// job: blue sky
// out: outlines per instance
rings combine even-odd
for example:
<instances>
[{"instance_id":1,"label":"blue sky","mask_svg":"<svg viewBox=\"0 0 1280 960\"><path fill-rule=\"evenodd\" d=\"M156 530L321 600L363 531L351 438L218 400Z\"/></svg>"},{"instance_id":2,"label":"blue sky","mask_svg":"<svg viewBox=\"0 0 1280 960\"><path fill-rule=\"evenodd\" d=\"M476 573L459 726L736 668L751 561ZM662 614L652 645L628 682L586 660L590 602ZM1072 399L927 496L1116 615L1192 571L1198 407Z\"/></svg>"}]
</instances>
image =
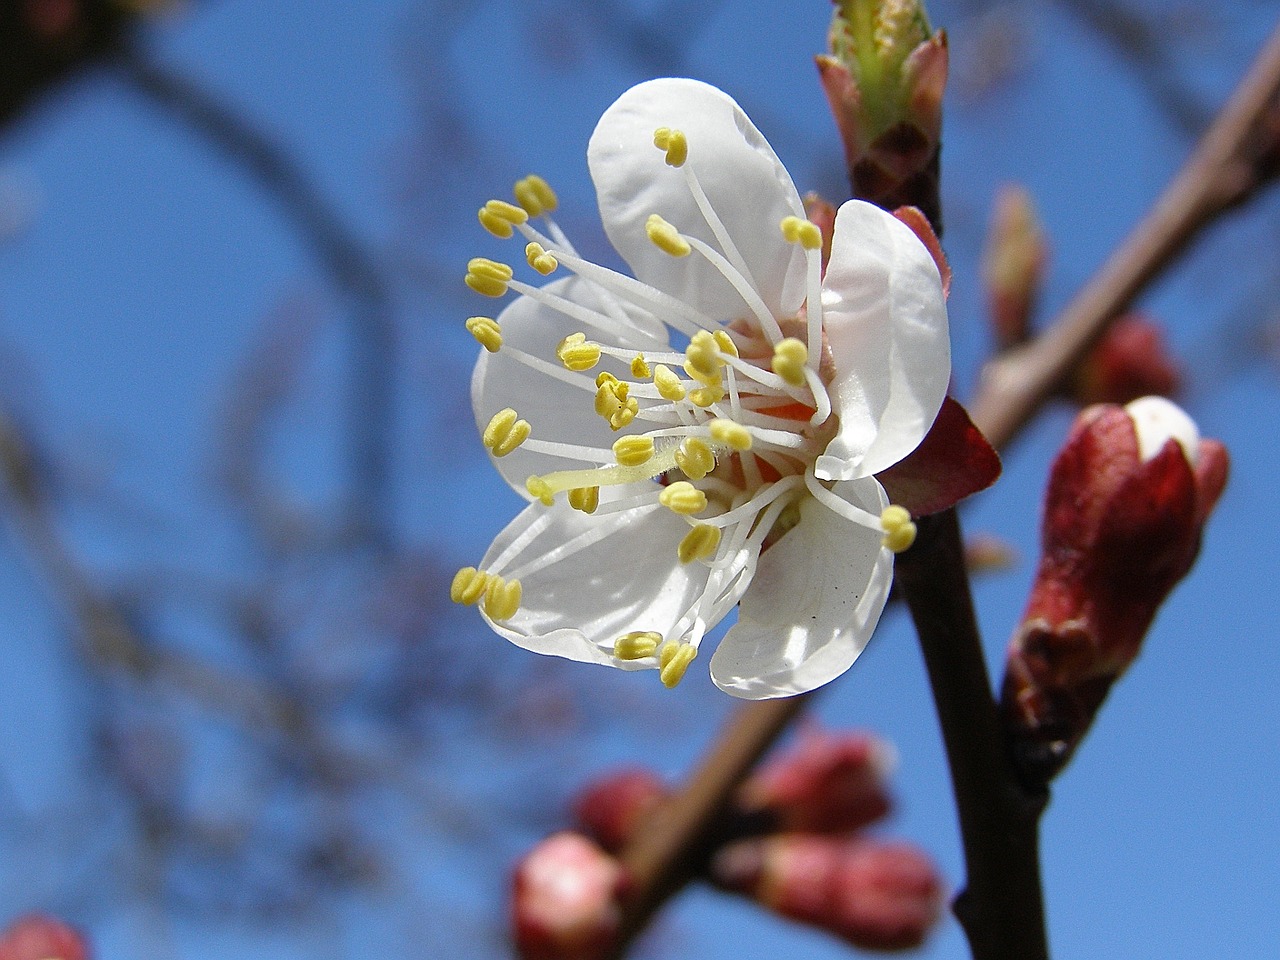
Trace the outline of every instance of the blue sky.
<instances>
[{"instance_id":1,"label":"blue sky","mask_svg":"<svg viewBox=\"0 0 1280 960\"><path fill-rule=\"evenodd\" d=\"M543 173L561 192L564 225L588 245L600 242L584 149L596 119L617 94L663 66L721 85L741 101L803 188L840 189L840 153L810 59L825 38L828 4L720 3L684 51L640 57L574 5L458 4L451 15L397 1L354 6L330 0L222 1L159 20L145 38L154 55L217 93L281 142L377 257L399 276L395 515L405 543L471 564L518 507L471 437L464 397L474 343L460 326L471 306L458 281L467 258L494 251L472 211L528 171ZM234 575L246 561L208 486L218 407L264 315L297 297L312 302L326 329L272 446L272 465L296 497L327 503L341 484L336 445L343 307L298 236L254 182L111 76L101 72L46 103L0 141L0 167L39 193L32 222L0 245L0 393L28 419L90 501L115 491L128 507L68 510L66 528L82 558L109 577L175 564ZM1234 472L1197 567L1164 609L1133 672L1115 689L1092 735L1058 783L1044 825L1043 859L1051 939L1059 957L1273 957L1276 931L1269 892L1280 887L1280 837L1269 811L1280 785L1280 726L1274 710L1276 530L1276 361L1249 345L1275 314L1278 199L1274 193L1214 230L1143 302L1162 322L1189 375L1185 403L1205 433L1226 441ZM1060 5L1007 5L980 14L967 4L935 3L931 19L950 30L960 87L951 96L944 138L944 202L955 282L951 302L958 396L970 396L986 347L976 258L994 189L1006 180L1025 183L1036 198L1054 250L1045 315L1066 301L1146 209L1191 146L1118 58ZM0 538L0 798L6 808L0 913L63 907L101 943L101 957L311 956L304 937L188 918L173 921L164 953L152 951L155 926L137 903L70 896L67 883L113 863L91 831L60 844L22 832L58 807L84 774L87 735L76 700L86 681L67 642L64 617L11 527ZM487 748L479 762L464 744L442 743L433 777L484 814L487 782L545 762L571 779L614 763L645 762L676 776L700 751L729 704L696 669L674 695L657 689L650 676L582 676L585 665L536 666L505 648L494 661L632 706L641 723L602 722L598 703L570 742ZM929 849L953 885L962 875L950 790L918 651L901 614L890 614L862 660L819 701L822 723L872 727L897 744L899 812L889 828ZM1070 423L1070 410L1053 408L1007 454L1003 481L968 507L965 528L1005 538L1021 556L1013 570L981 578L975 592L994 674L1031 578L1044 469ZM675 955L706 958L847 955L820 935L799 931L703 891L675 905L656 939ZM1206 105L1219 103L1272 26L1267 5L1240 3L1190 23L1168 14L1179 79ZM467 866L465 835L419 844L403 867L417 898L478 918L496 909L502 871ZM359 956L396 946L381 909L356 895L332 907L333 956ZM971 88L997 37L1020 44L1013 71L980 96ZM966 956L958 926L946 921L923 956ZM537 831L527 826L498 840L499 858L513 856ZM655 738L646 724L670 710L681 736ZM476 625L466 642L501 645ZM483 719L452 734L472 738Z\"/></svg>"}]
</instances>

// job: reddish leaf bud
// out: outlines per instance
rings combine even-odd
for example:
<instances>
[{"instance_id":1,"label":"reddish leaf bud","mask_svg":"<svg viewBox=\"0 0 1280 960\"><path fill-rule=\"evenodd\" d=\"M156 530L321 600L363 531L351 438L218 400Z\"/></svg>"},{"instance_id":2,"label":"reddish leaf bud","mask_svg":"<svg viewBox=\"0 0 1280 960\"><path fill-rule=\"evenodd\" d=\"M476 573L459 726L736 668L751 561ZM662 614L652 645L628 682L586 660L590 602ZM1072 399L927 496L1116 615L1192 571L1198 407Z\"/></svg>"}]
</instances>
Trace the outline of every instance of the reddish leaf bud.
<instances>
[{"instance_id":1,"label":"reddish leaf bud","mask_svg":"<svg viewBox=\"0 0 1280 960\"><path fill-rule=\"evenodd\" d=\"M834 234L834 226L837 208L816 193L810 192L803 199L806 218L818 226L822 237L821 259L823 275L830 258L832 238Z\"/></svg>"},{"instance_id":2,"label":"reddish leaf bud","mask_svg":"<svg viewBox=\"0 0 1280 960\"><path fill-rule=\"evenodd\" d=\"M795 746L758 770L739 791L739 803L747 814L766 812L781 831L846 832L857 830L884 817L892 807L884 782L894 762L892 746L868 734L807 731Z\"/></svg>"},{"instance_id":3,"label":"reddish leaf bud","mask_svg":"<svg viewBox=\"0 0 1280 960\"><path fill-rule=\"evenodd\" d=\"M891 210L904 204L919 207L936 229L940 226L938 184L942 97L947 79L949 60L945 33L933 30L919 0L834 0L836 8L829 34L829 54L816 57L820 78L844 144L850 180L855 195Z\"/></svg>"},{"instance_id":4,"label":"reddish leaf bud","mask_svg":"<svg viewBox=\"0 0 1280 960\"><path fill-rule=\"evenodd\" d=\"M620 915L617 900L624 872L616 861L587 838L565 831L546 838L529 852L515 869L513 880L512 922L516 951L521 960L594 960L606 953L617 931Z\"/></svg>"},{"instance_id":5,"label":"reddish leaf bud","mask_svg":"<svg viewBox=\"0 0 1280 960\"><path fill-rule=\"evenodd\" d=\"M645 768L634 768L617 771L591 783L581 792L574 805L575 818L579 826L605 849L612 852L620 850L637 831L644 820L667 796L670 792L657 774Z\"/></svg>"},{"instance_id":6,"label":"reddish leaf bud","mask_svg":"<svg viewBox=\"0 0 1280 960\"><path fill-rule=\"evenodd\" d=\"M56 918L38 914L30 914L14 920L0 936L0 960L87 960L89 953L85 940L72 928Z\"/></svg>"},{"instance_id":7,"label":"reddish leaf bud","mask_svg":"<svg viewBox=\"0 0 1280 960\"><path fill-rule=\"evenodd\" d=\"M982 274L987 296L990 319L999 349L1007 349L1026 340L1041 288L1048 259L1047 243L1029 193L1021 186L1007 185L997 194L982 260Z\"/></svg>"},{"instance_id":8,"label":"reddish leaf bud","mask_svg":"<svg viewBox=\"0 0 1280 960\"><path fill-rule=\"evenodd\" d=\"M1023 622L1010 643L1001 705L1025 772L1046 781L1063 767L1084 735L1110 687L1136 657L1147 629L1168 592L1189 570L1198 551L1203 527L1225 484L1228 467L1226 449L1217 441L1200 438L1196 426L1178 407L1162 398L1148 396L1126 406L1100 405L1083 410L1052 467L1044 510L1042 557Z\"/></svg>"},{"instance_id":9,"label":"reddish leaf bud","mask_svg":"<svg viewBox=\"0 0 1280 960\"><path fill-rule=\"evenodd\" d=\"M1182 383L1180 370L1166 348L1161 329L1149 318L1137 312L1117 318L1079 367L1074 386L1074 398L1082 404L1103 403L1127 403L1137 398L1149 395L1174 396Z\"/></svg>"},{"instance_id":10,"label":"reddish leaf bud","mask_svg":"<svg viewBox=\"0 0 1280 960\"><path fill-rule=\"evenodd\" d=\"M712 877L725 887L749 896L780 915L823 929L860 948L878 950L901 950L918 947L941 915L942 883L933 864L922 852L908 845L791 834L740 842L724 849L712 862Z\"/></svg>"}]
</instances>

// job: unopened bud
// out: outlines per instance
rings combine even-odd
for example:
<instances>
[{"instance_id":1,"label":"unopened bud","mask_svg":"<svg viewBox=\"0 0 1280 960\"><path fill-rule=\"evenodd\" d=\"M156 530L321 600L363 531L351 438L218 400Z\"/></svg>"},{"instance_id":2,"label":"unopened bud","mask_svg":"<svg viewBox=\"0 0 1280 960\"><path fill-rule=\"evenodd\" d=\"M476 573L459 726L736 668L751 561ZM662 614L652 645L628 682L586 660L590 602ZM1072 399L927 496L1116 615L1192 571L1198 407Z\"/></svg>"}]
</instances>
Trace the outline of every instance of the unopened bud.
<instances>
[{"instance_id":1,"label":"unopened bud","mask_svg":"<svg viewBox=\"0 0 1280 960\"><path fill-rule=\"evenodd\" d=\"M937 230L939 226L938 182L942 97L948 74L948 55L945 34L933 31L920 0L834 0L836 8L829 34L829 54L816 57L820 76L845 147L850 180L855 195L889 209L909 204L920 208Z\"/></svg>"},{"instance_id":2,"label":"unopened bud","mask_svg":"<svg viewBox=\"0 0 1280 960\"><path fill-rule=\"evenodd\" d=\"M88 960L89 952L85 941L77 931L56 918L39 914L28 914L13 921L0 935L0 960Z\"/></svg>"},{"instance_id":3,"label":"unopened bud","mask_svg":"<svg viewBox=\"0 0 1280 960\"><path fill-rule=\"evenodd\" d=\"M834 225L837 210L835 206L817 194L812 192L805 195L803 199L806 219L818 226L822 236L821 259L824 274L831 255L831 244L834 231Z\"/></svg>"},{"instance_id":4,"label":"unopened bud","mask_svg":"<svg viewBox=\"0 0 1280 960\"><path fill-rule=\"evenodd\" d=\"M783 916L823 929L859 948L873 950L903 950L919 946L940 917L943 885L933 864L922 852L907 844L792 834L738 842L725 848L712 860L712 878L725 888L741 893Z\"/></svg>"},{"instance_id":5,"label":"unopened bud","mask_svg":"<svg viewBox=\"0 0 1280 960\"><path fill-rule=\"evenodd\" d=\"M739 802L746 814L767 813L780 831L853 832L887 815L892 805L884 782L895 761L892 746L870 735L861 732L831 733L809 731L791 748L758 770L739 791Z\"/></svg>"},{"instance_id":6,"label":"unopened bud","mask_svg":"<svg viewBox=\"0 0 1280 960\"><path fill-rule=\"evenodd\" d=\"M632 768L614 772L588 785L579 795L574 805L575 818L582 829L608 851L619 851L636 833L647 816L667 797L670 792L657 774L645 768Z\"/></svg>"},{"instance_id":7,"label":"unopened bud","mask_svg":"<svg viewBox=\"0 0 1280 960\"><path fill-rule=\"evenodd\" d=\"M1129 313L1115 320L1079 366L1073 386L1074 400L1085 405L1095 403L1127 403L1137 398L1150 395L1173 397L1180 389L1182 377L1178 366L1168 351L1160 327L1148 317L1139 313Z\"/></svg>"},{"instance_id":8,"label":"unopened bud","mask_svg":"<svg viewBox=\"0 0 1280 960\"><path fill-rule=\"evenodd\" d=\"M623 875L620 865L590 840L577 834L566 832L552 835L533 848L516 867L513 879L512 921L516 950L521 960L594 960L605 955L614 939L620 920L618 897Z\"/></svg>"},{"instance_id":9,"label":"unopened bud","mask_svg":"<svg viewBox=\"0 0 1280 960\"><path fill-rule=\"evenodd\" d=\"M996 198L983 254L982 271L991 322L999 349L1007 349L1026 340L1041 288L1048 259L1046 239L1029 193L1021 186L1007 185L1001 189Z\"/></svg>"},{"instance_id":10,"label":"unopened bud","mask_svg":"<svg viewBox=\"0 0 1280 960\"><path fill-rule=\"evenodd\" d=\"M1175 584L1190 570L1198 551L1204 524L1222 492L1228 472L1227 450L1218 441L1201 438L1193 421L1169 400L1148 396L1126 406L1098 405L1082 411L1051 469L1043 522L1041 560L1023 621L1010 643L1001 705L1024 773L1046 782L1060 770L1081 740L1111 686L1135 658L1157 610Z\"/></svg>"}]
</instances>

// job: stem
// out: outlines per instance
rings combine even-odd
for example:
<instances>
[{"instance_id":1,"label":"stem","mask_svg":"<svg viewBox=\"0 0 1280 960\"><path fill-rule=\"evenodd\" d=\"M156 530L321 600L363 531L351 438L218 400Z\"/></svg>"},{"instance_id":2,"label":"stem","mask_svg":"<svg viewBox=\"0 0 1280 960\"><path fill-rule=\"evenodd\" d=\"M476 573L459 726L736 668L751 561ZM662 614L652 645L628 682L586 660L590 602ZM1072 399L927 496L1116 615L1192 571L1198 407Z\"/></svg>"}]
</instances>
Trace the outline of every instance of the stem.
<instances>
[{"instance_id":1,"label":"stem","mask_svg":"<svg viewBox=\"0 0 1280 960\"><path fill-rule=\"evenodd\" d=\"M954 910L969 938L974 960L1048 960L1038 854L1038 820L1048 800L1047 793L1031 795L1022 789L1005 748L1006 739L992 694L970 592L957 513L952 509L921 520L915 545L896 560L895 582L902 588L920 640L948 758L964 848L967 885L954 902Z\"/></svg>"}]
</instances>

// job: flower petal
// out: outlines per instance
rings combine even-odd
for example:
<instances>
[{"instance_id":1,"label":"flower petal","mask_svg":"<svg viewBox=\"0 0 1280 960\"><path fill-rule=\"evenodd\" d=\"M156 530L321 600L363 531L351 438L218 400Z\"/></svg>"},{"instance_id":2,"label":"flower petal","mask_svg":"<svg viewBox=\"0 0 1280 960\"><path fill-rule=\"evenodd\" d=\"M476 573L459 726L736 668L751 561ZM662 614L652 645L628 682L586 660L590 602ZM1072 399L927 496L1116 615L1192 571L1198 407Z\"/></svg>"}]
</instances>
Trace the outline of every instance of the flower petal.
<instances>
[{"instance_id":1,"label":"flower petal","mask_svg":"<svg viewBox=\"0 0 1280 960\"><path fill-rule=\"evenodd\" d=\"M950 379L950 348L945 301L937 266L927 249L907 226L877 207L861 201L847 201L837 214L832 253L823 286L824 324L837 373L831 386L833 405L840 420L840 430L816 465L818 478L844 480L871 475L901 460L922 441L938 413Z\"/></svg>"},{"instance_id":2,"label":"flower petal","mask_svg":"<svg viewBox=\"0 0 1280 960\"><path fill-rule=\"evenodd\" d=\"M893 554L881 545L881 533L846 520L809 496L801 502L801 522L761 555L753 582L741 602L738 622L718 646L710 666L713 681L724 691L744 699L763 699L800 694L826 683L846 671L865 647L883 610L892 581ZM834 492L862 509L878 514L889 502L876 480L872 477L836 484Z\"/></svg>"},{"instance_id":3,"label":"flower petal","mask_svg":"<svg viewBox=\"0 0 1280 960\"><path fill-rule=\"evenodd\" d=\"M803 251L783 239L778 225L788 215L805 216L795 185L770 146L734 100L716 88L694 80L669 78L645 82L628 90L603 115L590 141L587 157L607 235L640 279L688 303L714 319L725 321L750 314L744 303L720 272L698 253L675 259L650 243L645 228L649 215L657 213L684 233L721 248L689 189L685 171L667 165L662 152L653 145L655 129L666 127L682 131L688 139L688 165L745 262L758 291L775 315L794 314L804 297L805 267Z\"/></svg>"},{"instance_id":4,"label":"flower petal","mask_svg":"<svg viewBox=\"0 0 1280 960\"><path fill-rule=\"evenodd\" d=\"M492 628L515 644L537 653L634 669L654 666L652 658L640 661L615 661L610 652L616 638L632 631L654 631L668 638L685 632L675 628L706 591L713 571L702 563L679 564L676 547L689 528L684 520L655 502L609 514L602 509L611 501L640 492L641 484L601 489L601 513L591 516L576 511L560 500L551 508L532 503L495 539L480 567L522 581L522 599L517 615L501 623L484 616ZM747 578L740 577L734 589L740 594ZM644 484L656 494L658 484ZM534 569L520 571L527 563Z\"/></svg>"},{"instance_id":5,"label":"flower petal","mask_svg":"<svg viewBox=\"0 0 1280 960\"><path fill-rule=\"evenodd\" d=\"M481 349L472 379L471 394L477 428L482 432L495 413L510 407L531 424L533 439L581 445L605 450L603 464L611 461L610 447L618 436L594 410L595 376L602 369L630 379L630 369L620 360L604 356L596 369L573 375L556 358L555 349L563 338L575 332L585 332L590 339L601 335L598 331L528 296L518 297L498 316L505 347L493 354ZM524 485L530 475L583 467L581 460L533 452L522 447L501 458L491 458L502 476L523 498L531 499ZM651 319L630 314L634 330L608 335L612 345L645 350L666 349L665 327ZM542 290L598 311L601 293L593 283L574 277L551 282ZM510 347L540 358L583 386L578 387L525 365L515 358Z\"/></svg>"}]
</instances>

